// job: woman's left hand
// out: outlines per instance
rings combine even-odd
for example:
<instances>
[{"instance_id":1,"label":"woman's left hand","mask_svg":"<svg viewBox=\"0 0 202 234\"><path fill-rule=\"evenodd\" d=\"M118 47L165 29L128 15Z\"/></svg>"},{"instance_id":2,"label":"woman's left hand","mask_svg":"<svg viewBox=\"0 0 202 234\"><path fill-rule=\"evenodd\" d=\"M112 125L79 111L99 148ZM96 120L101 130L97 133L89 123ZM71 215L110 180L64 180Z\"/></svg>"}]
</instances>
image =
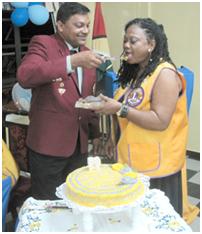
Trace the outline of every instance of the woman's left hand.
<instances>
[{"instance_id":1,"label":"woman's left hand","mask_svg":"<svg viewBox=\"0 0 202 234\"><path fill-rule=\"evenodd\" d=\"M102 99L101 104L102 105L96 106L96 107L91 110L93 110L97 113L110 114L115 114L121 107L121 103L113 99L103 95L104 94L100 94L99 97Z\"/></svg>"}]
</instances>

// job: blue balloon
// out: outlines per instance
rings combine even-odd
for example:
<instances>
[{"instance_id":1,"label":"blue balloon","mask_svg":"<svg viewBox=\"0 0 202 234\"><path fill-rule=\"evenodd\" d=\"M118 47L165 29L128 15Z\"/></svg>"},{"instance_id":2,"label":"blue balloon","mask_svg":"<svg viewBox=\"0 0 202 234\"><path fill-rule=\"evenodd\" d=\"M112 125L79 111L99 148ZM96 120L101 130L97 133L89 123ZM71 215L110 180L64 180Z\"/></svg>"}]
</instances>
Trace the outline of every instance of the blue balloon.
<instances>
[{"instance_id":1,"label":"blue balloon","mask_svg":"<svg viewBox=\"0 0 202 234\"><path fill-rule=\"evenodd\" d=\"M29 6L36 5L43 5L43 2L29 2Z\"/></svg>"},{"instance_id":2,"label":"blue balloon","mask_svg":"<svg viewBox=\"0 0 202 234\"><path fill-rule=\"evenodd\" d=\"M20 27L26 25L26 23L27 23L29 19L28 10L27 8L17 8L12 12L11 16L11 20L14 25L18 27Z\"/></svg>"},{"instance_id":3,"label":"blue balloon","mask_svg":"<svg viewBox=\"0 0 202 234\"><path fill-rule=\"evenodd\" d=\"M48 20L49 18L49 14L48 10L44 6L38 5L31 5L33 6L29 6L28 9L29 17L31 22L37 25L41 25L45 24Z\"/></svg>"},{"instance_id":4,"label":"blue balloon","mask_svg":"<svg viewBox=\"0 0 202 234\"><path fill-rule=\"evenodd\" d=\"M27 2L11 2L11 5L16 8L27 8L29 3Z\"/></svg>"}]
</instances>

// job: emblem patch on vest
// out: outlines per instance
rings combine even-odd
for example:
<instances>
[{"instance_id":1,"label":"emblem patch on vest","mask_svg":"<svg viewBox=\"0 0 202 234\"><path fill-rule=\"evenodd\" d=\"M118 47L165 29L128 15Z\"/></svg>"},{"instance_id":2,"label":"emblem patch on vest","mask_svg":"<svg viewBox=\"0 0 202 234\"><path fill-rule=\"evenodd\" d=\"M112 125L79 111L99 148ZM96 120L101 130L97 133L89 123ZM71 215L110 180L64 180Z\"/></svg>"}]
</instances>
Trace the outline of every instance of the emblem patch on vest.
<instances>
[{"instance_id":1,"label":"emblem patch on vest","mask_svg":"<svg viewBox=\"0 0 202 234\"><path fill-rule=\"evenodd\" d=\"M140 103L142 103L144 96L144 91L142 87L141 87L139 88L138 88L134 90L132 90L129 94L127 98L127 102L129 106L134 107L140 105Z\"/></svg>"}]
</instances>

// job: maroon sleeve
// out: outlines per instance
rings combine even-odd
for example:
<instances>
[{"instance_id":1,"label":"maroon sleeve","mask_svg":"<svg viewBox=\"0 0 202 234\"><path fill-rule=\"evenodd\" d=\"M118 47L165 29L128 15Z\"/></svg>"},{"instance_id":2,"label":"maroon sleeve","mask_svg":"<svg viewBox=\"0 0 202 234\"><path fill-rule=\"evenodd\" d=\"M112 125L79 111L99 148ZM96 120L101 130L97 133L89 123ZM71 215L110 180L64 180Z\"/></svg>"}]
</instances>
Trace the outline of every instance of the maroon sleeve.
<instances>
[{"instance_id":1,"label":"maroon sleeve","mask_svg":"<svg viewBox=\"0 0 202 234\"><path fill-rule=\"evenodd\" d=\"M63 77L66 72L66 56L54 57L50 56L50 51L53 44L53 39L48 36L34 36L29 44L29 48L27 53L22 60L22 62L18 69L17 73L17 77L18 81L22 87L27 88L33 88L44 84L49 83L53 80L59 77Z\"/></svg>"}]
</instances>

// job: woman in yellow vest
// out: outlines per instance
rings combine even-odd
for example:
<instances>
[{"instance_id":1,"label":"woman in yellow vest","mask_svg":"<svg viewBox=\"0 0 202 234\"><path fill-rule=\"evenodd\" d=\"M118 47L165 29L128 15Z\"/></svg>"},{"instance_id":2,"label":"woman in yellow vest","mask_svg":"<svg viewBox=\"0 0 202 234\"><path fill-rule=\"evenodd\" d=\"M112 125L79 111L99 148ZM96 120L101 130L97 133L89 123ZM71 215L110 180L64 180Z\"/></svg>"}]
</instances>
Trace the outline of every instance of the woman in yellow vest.
<instances>
[{"instance_id":1,"label":"woman in yellow vest","mask_svg":"<svg viewBox=\"0 0 202 234\"><path fill-rule=\"evenodd\" d=\"M19 168L16 162L6 144L3 139L2 142L2 179L6 179L9 175L11 178L12 187L16 184L19 177Z\"/></svg>"},{"instance_id":2,"label":"woman in yellow vest","mask_svg":"<svg viewBox=\"0 0 202 234\"><path fill-rule=\"evenodd\" d=\"M150 184L150 188L157 188L162 190L169 198L171 203L178 213L182 215L182 194L181 171L185 160L188 128L188 121L186 105L186 98L185 81L183 77L177 70L169 55L167 40L163 27L151 19L147 18L137 18L127 23L125 27L125 32L123 44L123 59L118 74L118 81L120 86L113 99L100 95L103 101L101 107L93 109L98 113L113 114L117 114L120 130L120 135L117 147L118 162L126 163L138 171L151 177ZM111 141L108 146L112 146ZM108 147L109 154L111 148Z\"/></svg>"}]
</instances>

